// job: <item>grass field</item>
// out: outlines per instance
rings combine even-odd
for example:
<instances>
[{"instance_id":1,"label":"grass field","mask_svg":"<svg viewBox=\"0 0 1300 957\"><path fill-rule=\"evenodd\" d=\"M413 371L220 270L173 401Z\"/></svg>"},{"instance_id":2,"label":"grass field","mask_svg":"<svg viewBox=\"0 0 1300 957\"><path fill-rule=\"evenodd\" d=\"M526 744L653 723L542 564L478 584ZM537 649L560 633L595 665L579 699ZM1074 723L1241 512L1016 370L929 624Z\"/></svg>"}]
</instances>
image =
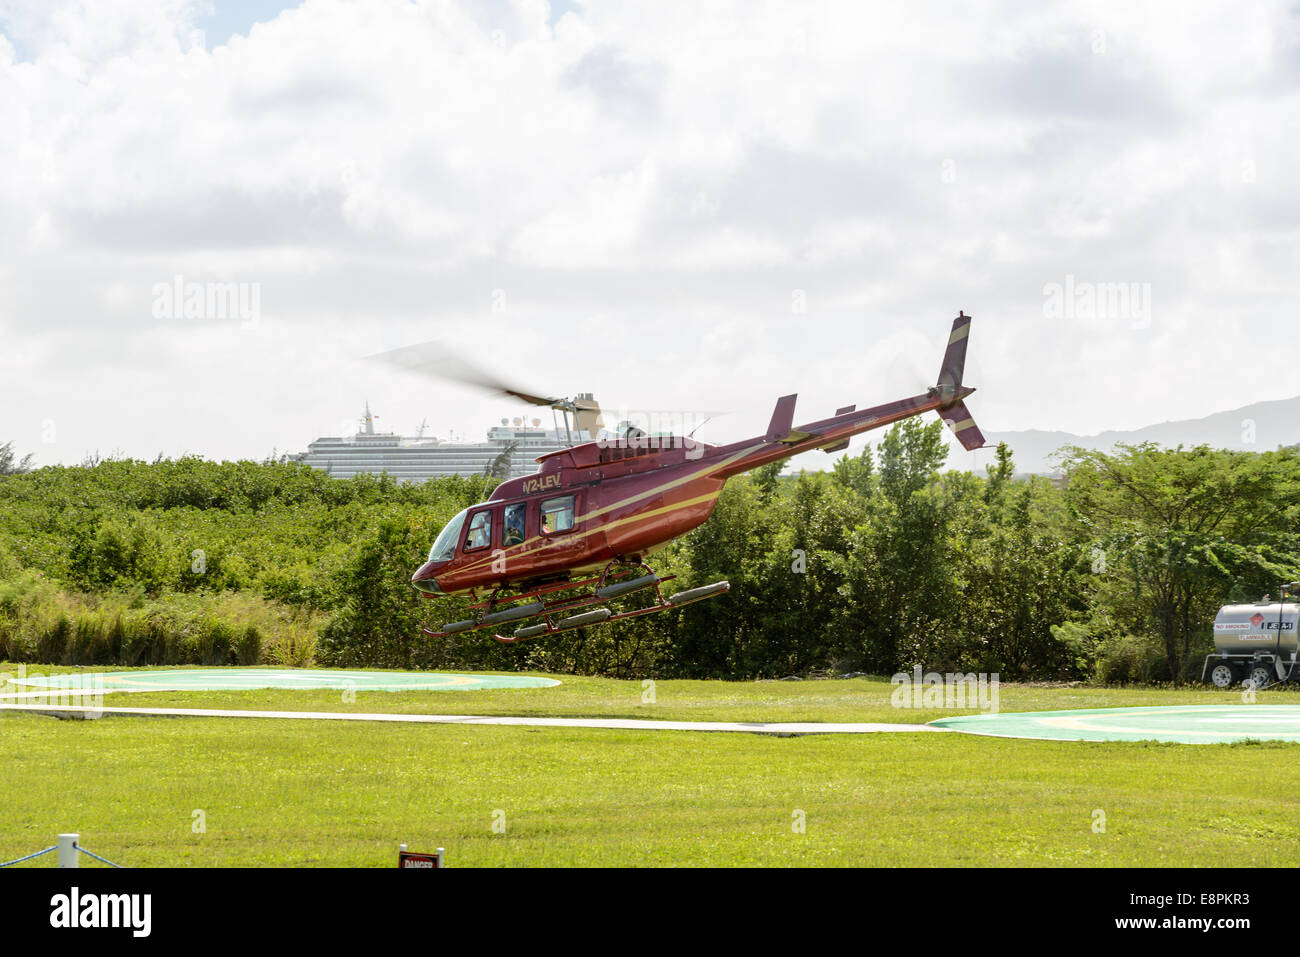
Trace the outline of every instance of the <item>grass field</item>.
<instances>
[{"instance_id":1,"label":"grass field","mask_svg":"<svg viewBox=\"0 0 1300 957\"><path fill-rule=\"evenodd\" d=\"M84 846L125 865L293 865L392 866L398 842L420 849L445 846L450 865L1292 865L1300 861L1300 750L1292 744L1184 745L1026 741L943 734L776 737L707 733L111 717L89 722L10 714L0 717L0 743L8 762L0 787L0 861L49 845L58 831L79 830ZM894 709L885 680L729 683L660 681L646 704L641 683L563 676L561 687L494 691L361 692L349 703L336 691L116 694L106 704L483 714L529 714L763 721L926 721L955 711ZM1206 690L1055 688L1002 685L1001 711L1241 701L1238 694ZM1290 692L1264 692L1260 701L1287 703ZM1094 831L1098 810L1105 815L1105 832ZM50 857L19 866L50 866Z\"/></svg>"}]
</instances>

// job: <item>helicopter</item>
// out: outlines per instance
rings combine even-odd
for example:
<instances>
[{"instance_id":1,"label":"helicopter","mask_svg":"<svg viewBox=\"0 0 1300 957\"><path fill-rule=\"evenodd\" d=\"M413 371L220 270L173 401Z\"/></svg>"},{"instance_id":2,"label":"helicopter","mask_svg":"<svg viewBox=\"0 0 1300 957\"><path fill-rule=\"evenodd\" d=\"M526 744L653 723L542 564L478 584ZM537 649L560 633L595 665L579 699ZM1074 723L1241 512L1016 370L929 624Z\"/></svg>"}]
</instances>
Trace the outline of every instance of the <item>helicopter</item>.
<instances>
[{"instance_id":1,"label":"helicopter","mask_svg":"<svg viewBox=\"0 0 1300 957\"><path fill-rule=\"evenodd\" d=\"M512 643L681 607L728 592L729 582L720 581L663 596L662 586L676 576L656 574L646 559L708 520L728 478L817 448L832 453L848 448L850 437L934 410L968 451L986 446L964 399L976 390L962 382L971 318L960 311L951 328L937 383L919 394L859 411L854 404L837 409L834 416L794 426L797 393L779 398L763 435L725 445L712 445L681 435L651 435L633 427L539 456L537 473L502 482L487 500L459 512L438 534L425 561L410 579L423 598L470 596L472 617L422 632L435 639L492 628L496 641ZM587 394L575 400L550 398L494 385L482 374L462 368L451 377L484 385L527 402L560 410L588 426L598 420L599 406ZM620 611L606 606L648 588L654 591L648 604ZM516 626L508 636L499 632L507 624Z\"/></svg>"}]
</instances>

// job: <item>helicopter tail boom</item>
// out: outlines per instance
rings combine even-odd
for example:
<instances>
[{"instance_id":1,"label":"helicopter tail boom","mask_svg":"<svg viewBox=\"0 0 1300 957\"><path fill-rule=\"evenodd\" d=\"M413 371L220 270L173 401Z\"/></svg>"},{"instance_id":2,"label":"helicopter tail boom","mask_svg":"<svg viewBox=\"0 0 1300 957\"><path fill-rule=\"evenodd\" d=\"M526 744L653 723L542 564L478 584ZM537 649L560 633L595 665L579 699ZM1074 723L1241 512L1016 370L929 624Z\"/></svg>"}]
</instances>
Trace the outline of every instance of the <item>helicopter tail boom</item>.
<instances>
[{"instance_id":1,"label":"helicopter tail boom","mask_svg":"<svg viewBox=\"0 0 1300 957\"><path fill-rule=\"evenodd\" d=\"M834 417L798 426L793 425L796 395L783 396L778 400L765 434L749 441L712 449L709 456L720 461L715 474L725 478L810 450L842 451L851 437L932 410L938 413L964 447L969 450L984 447L984 438L963 400L976 390L962 383L971 318L962 312L953 322L941 366L938 383L922 394L862 410L852 405L837 409Z\"/></svg>"}]
</instances>

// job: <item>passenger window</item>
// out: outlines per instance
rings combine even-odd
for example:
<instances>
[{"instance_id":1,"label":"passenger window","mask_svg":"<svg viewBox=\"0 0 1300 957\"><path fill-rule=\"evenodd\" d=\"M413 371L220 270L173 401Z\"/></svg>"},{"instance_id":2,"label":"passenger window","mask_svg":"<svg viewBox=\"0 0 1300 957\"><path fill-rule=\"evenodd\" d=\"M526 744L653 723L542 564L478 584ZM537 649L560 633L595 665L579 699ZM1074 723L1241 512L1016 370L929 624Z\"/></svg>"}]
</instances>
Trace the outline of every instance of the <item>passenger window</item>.
<instances>
[{"instance_id":1,"label":"passenger window","mask_svg":"<svg viewBox=\"0 0 1300 957\"><path fill-rule=\"evenodd\" d=\"M525 539L525 524L526 502L507 506L504 510L503 535L502 547L508 547L522 543Z\"/></svg>"},{"instance_id":2,"label":"passenger window","mask_svg":"<svg viewBox=\"0 0 1300 957\"><path fill-rule=\"evenodd\" d=\"M566 496L543 501L540 506L541 518L541 530L543 534L549 534L568 531L573 529L575 520L574 511L574 496Z\"/></svg>"},{"instance_id":3,"label":"passenger window","mask_svg":"<svg viewBox=\"0 0 1300 957\"><path fill-rule=\"evenodd\" d=\"M467 551L487 547L491 541L491 510L486 510L474 514L470 520L465 547Z\"/></svg>"}]
</instances>

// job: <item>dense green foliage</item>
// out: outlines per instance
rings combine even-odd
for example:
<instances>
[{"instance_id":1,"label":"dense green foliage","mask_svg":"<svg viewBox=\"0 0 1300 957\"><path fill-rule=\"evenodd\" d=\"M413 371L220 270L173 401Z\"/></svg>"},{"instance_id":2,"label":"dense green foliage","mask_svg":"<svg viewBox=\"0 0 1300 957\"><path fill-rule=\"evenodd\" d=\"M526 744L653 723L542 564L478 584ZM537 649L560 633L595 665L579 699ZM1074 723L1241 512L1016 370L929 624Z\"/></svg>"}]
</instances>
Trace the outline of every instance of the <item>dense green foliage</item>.
<instances>
[{"instance_id":1,"label":"dense green foliage","mask_svg":"<svg viewBox=\"0 0 1300 957\"><path fill-rule=\"evenodd\" d=\"M835 670L885 674L912 667L998 672L1008 679L1168 680L1198 674L1217 604L1259 596L1300 575L1300 455L1293 450L1257 454L1119 446L1112 454L1063 449L1064 487L1041 477L1018 481L1005 448L986 476L940 471L945 455L940 424L907 420L886 433L877 449L841 458L830 472L781 477L776 465L730 481L709 522L656 556L655 565L678 576L667 591L728 579L730 594L689 607L514 647L501 646L480 634L431 641L418 628L463 617L464 601L421 601L407 583L440 527L457 511L485 497L491 480L473 477L402 486L385 476L339 480L300 465L280 462L106 461L89 467L49 467L0 475L0 657L18 661L108 664L282 662L362 666L534 669L633 677L750 678Z\"/></svg>"}]
</instances>

